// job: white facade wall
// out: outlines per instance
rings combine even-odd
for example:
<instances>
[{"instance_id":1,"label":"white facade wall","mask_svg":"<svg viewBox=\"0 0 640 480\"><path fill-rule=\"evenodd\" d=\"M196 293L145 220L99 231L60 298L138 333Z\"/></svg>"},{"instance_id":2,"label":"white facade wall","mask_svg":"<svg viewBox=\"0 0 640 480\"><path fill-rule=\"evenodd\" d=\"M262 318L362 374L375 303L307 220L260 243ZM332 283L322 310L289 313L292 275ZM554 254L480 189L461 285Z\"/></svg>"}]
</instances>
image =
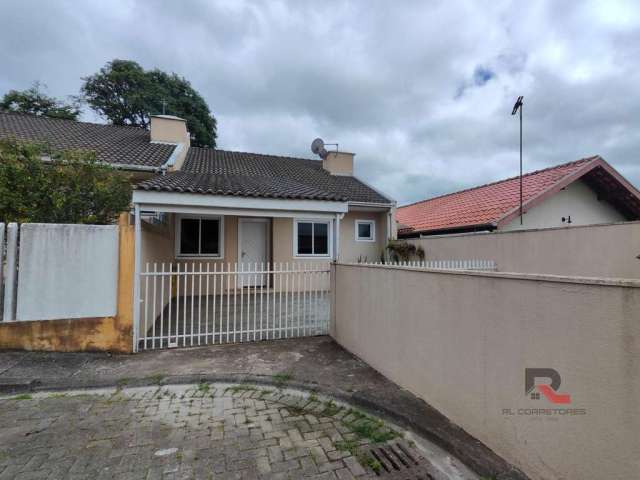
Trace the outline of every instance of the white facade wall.
<instances>
[{"instance_id":1,"label":"white facade wall","mask_svg":"<svg viewBox=\"0 0 640 480\"><path fill-rule=\"evenodd\" d=\"M47 224L22 224L20 228L20 238L16 320L44 320L114 316L117 309L117 291L119 259L118 226Z\"/></svg>"},{"instance_id":2,"label":"white facade wall","mask_svg":"<svg viewBox=\"0 0 640 480\"><path fill-rule=\"evenodd\" d=\"M584 181L578 180L526 212L523 218L523 225L520 224L520 217L516 218L500 230L505 231L586 225L620 222L626 220L612 205L603 200L599 200L597 195ZM562 222L562 217L568 218L570 215L572 223Z\"/></svg>"}]
</instances>

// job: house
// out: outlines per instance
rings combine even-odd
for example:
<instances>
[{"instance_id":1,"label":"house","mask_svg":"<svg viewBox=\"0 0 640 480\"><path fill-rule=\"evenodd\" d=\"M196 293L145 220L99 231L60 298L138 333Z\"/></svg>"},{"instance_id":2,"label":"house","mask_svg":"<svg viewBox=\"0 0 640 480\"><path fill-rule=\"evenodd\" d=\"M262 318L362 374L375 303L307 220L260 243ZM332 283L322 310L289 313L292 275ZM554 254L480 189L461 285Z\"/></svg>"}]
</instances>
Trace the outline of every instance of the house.
<instances>
[{"instance_id":1,"label":"house","mask_svg":"<svg viewBox=\"0 0 640 480\"><path fill-rule=\"evenodd\" d=\"M15 137L22 140L44 142L58 149L87 149L95 152L98 160L130 173L135 184L132 201L135 220L140 225L139 262L235 263L256 265L265 262L316 262L340 258L347 261L379 259L388 239L395 237L395 202L354 176L354 153L330 152L322 161L192 147L185 120L167 115L152 116L150 130L126 126L103 125L12 113L0 113L0 138Z\"/></svg>"},{"instance_id":2,"label":"house","mask_svg":"<svg viewBox=\"0 0 640 480\"><path fill-rule=\"evenodd\" d=\"M487 231L504 231L561 227L630 221L640 219L640 192L599 155L533 172L523 175L523 207L522 224L520 217L520 176L436 197L400 207L397 211L398 236L402 238L414 238L422 236Z\"/></svg>"}]
</instances>

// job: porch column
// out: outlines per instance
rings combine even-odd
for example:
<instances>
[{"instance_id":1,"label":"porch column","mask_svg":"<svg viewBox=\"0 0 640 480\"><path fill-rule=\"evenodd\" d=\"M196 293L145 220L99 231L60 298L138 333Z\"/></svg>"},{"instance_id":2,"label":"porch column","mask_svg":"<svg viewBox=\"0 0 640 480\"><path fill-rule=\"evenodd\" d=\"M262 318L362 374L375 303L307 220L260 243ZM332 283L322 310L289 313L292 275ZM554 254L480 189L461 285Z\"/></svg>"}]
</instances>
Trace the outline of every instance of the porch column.
<instances>
[{"instance_id":1,"label":"porch column","mask_svg":"<svg viewBox=\"0 0 640 480\"><path fill-rule=\"evenodd\" d=\"M140 315L140 283L141 261L141 229L140 206L137 202L134 206L134 271L133 306L133 352L138 352L139 325Z\"/></svg>"},{"instance_id":2,"label":"porch column","mask_svg":"<svg viewBox=\"0 0 640 480\"><path fill-rule=\"evenodd\" d=\"M334 230L333 239L334 247L333 256L333 260L337 262L339 258L340 252L340 221L342 217L343 219L344 214L336 213L334 221Z\"/></svg>"}]
</instances>

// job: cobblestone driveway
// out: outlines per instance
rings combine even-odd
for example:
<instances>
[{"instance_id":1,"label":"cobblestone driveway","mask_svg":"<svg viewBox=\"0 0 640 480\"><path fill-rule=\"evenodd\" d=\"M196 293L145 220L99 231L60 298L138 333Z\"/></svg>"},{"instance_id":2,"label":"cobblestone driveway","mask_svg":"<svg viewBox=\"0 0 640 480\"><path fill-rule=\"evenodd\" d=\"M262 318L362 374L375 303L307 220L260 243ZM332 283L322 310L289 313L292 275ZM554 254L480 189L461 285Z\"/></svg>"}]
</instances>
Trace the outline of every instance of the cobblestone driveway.
<instances>
[{"instance_id":1,"label":"cobblestone driveway","mask_svg":"<svg viewBox=\"0 0 640 480\"><path fill-rule=\"evenodd\" d=\"M81 478L101 479L122 478L238 478L305 478L334 479L369 478L380 467L371 456L361 453L368 443L389 440L395 433L381 422L329 401L322 401L313 396L301 396L272 389L241 385L230 386L201 384L193 386L170 386L57 394L41 393L0 400L0 479Z\"/></svg>"}]
</instances>

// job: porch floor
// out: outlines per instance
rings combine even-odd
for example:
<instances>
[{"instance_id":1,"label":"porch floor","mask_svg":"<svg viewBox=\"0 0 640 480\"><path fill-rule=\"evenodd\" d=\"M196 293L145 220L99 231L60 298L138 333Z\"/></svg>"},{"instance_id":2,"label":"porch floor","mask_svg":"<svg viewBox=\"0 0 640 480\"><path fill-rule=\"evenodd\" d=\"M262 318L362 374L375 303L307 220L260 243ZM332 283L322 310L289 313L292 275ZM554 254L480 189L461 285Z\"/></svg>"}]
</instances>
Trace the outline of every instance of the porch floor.
<instances>
[{"instance_id":1,"label":"porch floor","mask_svg":"<svg viewBox=\"0 0 640 480\"><path fill-rule=\"evenodd\" d=\"M141 329L147 334L139 340L139 349L167 348L254 341L323 335L328 333L330 309L329 292L306 295L289 292L288 296L283 292L257 293L249 292L202 296L182 296L174 297L171 303L164 308L163 312Z\"/></svg>"}]
</instances>

